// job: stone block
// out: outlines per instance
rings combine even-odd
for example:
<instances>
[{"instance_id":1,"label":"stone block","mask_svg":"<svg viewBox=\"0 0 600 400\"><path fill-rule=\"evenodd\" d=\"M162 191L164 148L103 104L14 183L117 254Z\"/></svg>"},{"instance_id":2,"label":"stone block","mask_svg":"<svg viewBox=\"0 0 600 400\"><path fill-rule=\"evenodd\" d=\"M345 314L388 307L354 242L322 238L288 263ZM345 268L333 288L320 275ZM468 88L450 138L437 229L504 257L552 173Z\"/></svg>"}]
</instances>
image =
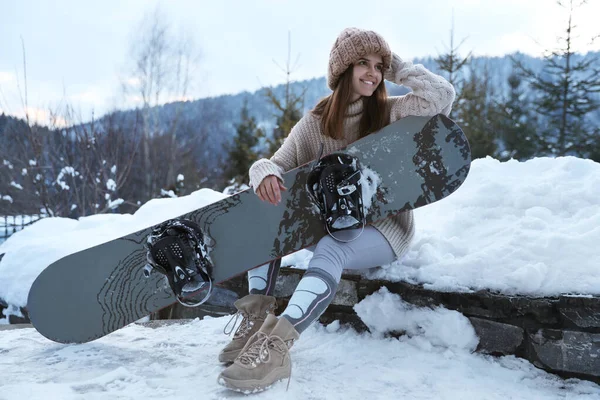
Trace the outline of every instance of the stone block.
<instances>
[{"instance_id":1,"label":"stone block","mask_svg":"<svg viewBox=\"0 0 600 400\"><path fill-rule=\"evenodd\" d=\"M4 300L0 299L0 319L7 319L8 324L27 324L31 322L28 316L28 312L26 308L22 307L17 307L12 305L8 305Z\"/></svg>"},{"instance_id":2,"label":"stone block","mask_svg":"<svg viewBox=\"0 0 600 400\"><path fill-rule=\"evenodd\" d=\"M470 293L462 293L446 294L446 296L454 297L455 301L444 301L452 308L468 316L472 316L487 319L492 319L510 323L521 326L525 328L530 327L536 329L542 325L556 325L559 321L559 316L556 310L556 304L558 300L555 298L531 298L524 296L510 296L484 291Z\"/></svg>"},{"instance_id":3,"label":"stone block","mask_svg":"<svg viewBox=\"0 0 600 400\"><path fill-rule=\"evenodd\" d=\"M31 322L26 314L21 315L23 316L11 315L9 315L8 319L8 323L11 324L27 324Z\"/></svg>"},{"instance_id":4,"label":"stone block","mask_svg":"<svg viewBox=\"0 0 600 400\"><path fill-rule=\"evenodd\" d=\"M292 296L302 277L305 271L288 269L284 273L280 273L274 291L274 296L278 298L285 298L287 301ZM342 278L338 286L335 297L332 301L332 305L350 306L351 307L358 302L357 286L357 282L354 280Z\"/></svg>"},{"instance_id":5,"label":"stone block","mask_svg":"<svg viewBox=\"0 0 600 400\"><path fill-rule=\"evenodd\" d=\"M501 355L515 354L518 348L523 344L524 336L524 331L522 328L512 325L489 320L482 319L474 317L468 317L474 328L479 339L479 343L476 351L487 354L503 354Z\"/></svg>"},{"instance_id":6,"label":"stone block","mask_svg":"<svg viewBox=\"0 0 600 400\"><path fill-rule=\"evenodd\" d=\"M319 318L319 322L324 325L328 325L335 321L339 321L341 325L349 326L358 332L363 332L368 331L368 327L364 323L352 309L343 309L343 307L333 307L326 310L324 314Z\"/></svg>"},{"instance_id":7,"label":"stone block","mask_svg":"<svg viewBox=\"0 0 600 400\"><path fill-rule=\"evenodd\" d=\"M219 285L214 287L211 295L205 303L196 307L186 307L177 302L156 312L151 314L151 320L175 319L188 318L201 318L207 315L215 317L237 312L233 303L242 296L239 292L244 293L243 289L234 283L229 285ZM204 294L200 294L197 298L192 297L187 300L191 302L202 300Z\"/></svg>"},{"instance_id":8,"label":"stone block","mask_svg":"<svg viewBox=\"0 0 600 400\"><path fill-rule=\"evenodd\" d=\"M390 293L394 293L399 295L406 301L417 306L434 306L442 304L441 293L427 290L417 285L413 285L405 282L392 282L381 280L371 280L363 279L358 282L357 292L358 290L358 298L361 300L370 295L378 291L382 287L386 287Z\"/></svg>"},{"instance_id":9,"label":"stone block","mask_svg":"<svg viewBox=\"0 0 600 400\"><path fill-rule=\"evenodd\" d=\"M284 274L280 273L276 282L274 292L274 296L278 298L287 298L291 297L300 280L302 275L299 273L288 273Z\"/></svg>"},{"instance_id":10,"label":"stone block","mask_svg":"<svg viewBox=\"0 0 600 400\"><path fill-rule=\"evenodd\" d=\"M561 296L557 305L557 309L568 327L576 327L586 329L592 329L600 331L600 297Z\"/></svg>"},{"instance_id":11,"label":"stone block","mask_svg":"<svg viewBox=\"0 0 600 400\"><path fill-rule=\"evenodd\" d=\"M205 304L195 307L187 307L177 304L174 308L173 312L170 319L187 319L202 318L206 316L217 317L228 315L230 315L236 312L235 308L229 307L225 307Z\"/></svg>"},{"instance_id":12,"label":"stone block","mask_svg":"<svg viewBox=\"0 0 600 400\"><path fill-rule=\"evenodd\" d=\"M166 320L154 320L146 322L137 322L134 324L143 326L154 329L163 327L167 326L178 325L182 325L186 324L190 322L190 319L172 319Z\"/></svg>"},{"instance_id":13,"label":"stone block","mask_svg":"<svg viewBox=\"0 0 600 400\"><path fill-rule=\"evenodd\" d=\"M333 305L338 305L352 307L359 301L357 291L357 286L356 282L350 280L342 279L339 284L337 289L336 294L332 302Z\"/></svg>"},{"instance_id":14,"label":"stone block","mask_svg":"<svg viewBox=\"0 0 600 400\"><path fill-rule=\"evenodd\" d=\"M528 341L528 345L529 359L537 366L551 371L582 375L596 378L600 382L600 334L576 331L552 329L541 329L536 332L527 335Z\"/></svg>"}]
</instances>

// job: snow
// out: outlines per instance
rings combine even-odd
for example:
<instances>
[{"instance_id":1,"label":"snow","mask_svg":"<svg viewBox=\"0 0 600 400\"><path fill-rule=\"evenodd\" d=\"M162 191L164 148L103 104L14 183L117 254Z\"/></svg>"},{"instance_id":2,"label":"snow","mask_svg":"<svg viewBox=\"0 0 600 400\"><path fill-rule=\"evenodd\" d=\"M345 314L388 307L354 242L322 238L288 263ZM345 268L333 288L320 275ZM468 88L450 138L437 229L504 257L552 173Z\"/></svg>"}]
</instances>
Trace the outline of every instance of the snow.
<instances>
[{"instance_id":1,"label":"snow","mask_svg":"<svg viewBox=\"0 0 600 400\"><path fill-rule=\"evenodd\" d=\"M368 276L373 278L420 283L431 289L449 291L472 291L488 289L506 294L522 294L542 297L562 294L585 295L600 295L600 270L596 261L600 255L600 200L600 164L588 160L571 157L557 158L538 158L523 162L500 162L491 158L474 160L468 179L458 191L442 201L415 210L416 234L409 251L402 260L370 272ZM25 306L29 286L45 266L68 254L138 230L166 219L175 217L221 199L227 195L202 188L189 196L151 200L132 215L109 214L86 217L76 220L60 218L46 218L15 234L0 246L0 254L6 253L0 265L0 298L13 305ZM305 269L312 253L303 251L284 258L283 263ZM376 176L371 176L371 185L376 183Z\"/></svg>"},{"instance_id":2,"label":"snow","mask_svg":"<svg viewBox=\"0 0 600 400\"><path fill-rule=\"evenodd\" d=\"M367 297L354 307L357 314L375 336L383 337L386 332L405 332L410 337L429 348L433 345L451 349L461 349L470 352L475 350L479 342L474 329L467 318L458 312L439 307L435 309L420 308L403 301L400 296L389 292L386 288L381 288L378 292Z\"/></svg>"},{"instance_id":3,"label":"snow","mask_svg":"<svg viewBox=\"0 0 600 400\"><path fill-rule=\"evenodd\" d=\"M408 326L431 322L425 330L428 334L417 333L396 339L366 333L360 334L340 326L337 322L325 327L315 324L307 329L291 350L292 374L289 389L286 393L286 381L277 382L270 390L252 396L257 399L372 399L503 400L507 399L546 400L591 400L600 398L600 385L573 379L566 381L538 369L526 361L510 356L497 358L471 352L472 329L464 323L458 313L421 316L417 308L411 311L387 309L386 319L415 318L404 323ZM244 397L217 384L217 376L224 367L217 360L218 351L231 339L222 332L230 317L206 318L154 329L134 324L93 342L77 345L64 345L51 342L31 329L0 331L0 368L3 378L0 382L0 398L5 400L42 399L140 399L223 399ZM448 324L451 335L438 328L441 323ZM461 343L452 336L466 336Z\"/></svg>"},{"instance_id":4,"label":"snow","mask_svg":"<svg viewBox=\"0 0 600 400\"><path fill-rule=\"evenodd\" d=\"M538 158L525 162L510 161L503 163L493 159L475 160L467 180L456 193L441 201L415 211L416 234L408 254L400 261L374 272L371 277L422 283L428 288L443 291L471 291L489 289L506 294L522 294L532 296L549 296L563 294L600 294L600 270L598 266L600 233L600 164L572 157L554 159Z\"/></svg>"},{"instance_id":5,"label":"snow","mask_svg":"<svg viewBox=\"0 0 600 400\"><path fill-rule=\"evenodd\" d=\"M13 181L10 182L10 186L11 186L19 190L23 190L23 187L19 184Z\"/></svg>"},{"instance_id":6,"label":"snow","mask_svg":"<svg viewBox=\"0 0 600 400\"><path fill-rule=\"evenodd\" d=\"M363 209L366 216L372 204L373 197L374 197L381 182L381 177L374 171L366 167L361 167L361 177L359 181L360 186L362 191L361 194L363 201Z\"/></svg>"},{"instance_id":7,"label":"snow","mask_svg":"<svg viewBox=\"0 0 600 400\"><path fill-rule=\"evenodd\" d=\"M79 176L79 172L76 171L73 167L67 166L68 167L63 167L58 176L56 180L56 184L57 184L64 190L70 190L70 187L63 179L65 176L70 175L74 177Z\"/></svg>"},{"instance_id":8,"label":"snow","mask_svg":"<svg viewBox=\"0 0 600 400\"><path fill-rule=\"evenodd\" d=\"M456 193L441 201L415 211L416 236L409 252L402 260L369 273L371 277L422 283L436 290L467 291L489 289L503 293L542 296L565 294L584 297L600 294L600 268L596 265L600 254L600 163L569 157L553 159L539 158L524 162L499 162L490 158L474 161L467 181ZM355 310L372 332L359 334L334 322L328 326L314 325L307 329L292 349L293 372L288 393L285 381L254 397L258 399L361 399L365 398L384 399L600 399L600 386L586 381L561 379L538 369L525 360L512 357L493 357L474 353L478 340L470 323L462 314L440 307L433 309L415 307L383 288L355 305ZM231 339L222 332L230 317L200 319L153 329L136 323L88 344L64 345L46 340L33 329L0 330L0 399L4 399L191 398L221 399L241 397L219 386L215 380L223 367L216 361L219 350ZM48 264L68 254L183 214L227 196L204 188L186 197L151 200L132 215L98 215L78 219L46 218L17 233L0 245L0 298L12 305L5 313L18 313L18 306L25 305L29 287L37 275ZM284 258L283 264L305 269L312 253L304 250ZM387 336L389 331L406 331L398 340Z\"/></svg>"},{"instance_id":9,"label":"snow","mask_svg":"<svg viewBox=\"0 0 600 400\"><path fill-rule=\"evenodd\" d=\"M109 201L107 207L110 209L114 209L124 203L124 200L120 198L118 199Z\"/></svg>"},{"instance_id":10,"label":"snow","mask_svg":"<svg viewBox=\"0 0 600 400\"><path fill-rule=\"evenodd\" d=\"M169 190L161 189L161 196L165 197L176 198L177 196L173 190Z\"/></svg>"},{"instance_id":11,"label":"snow","mask_svg":"<svg viewBox=\"0 0 600 400\"><path fill-rule=\"evenodd\" d=\"M345 229L353 226L360 223L357 219L351 216L341 216L336 219L332 225L333 228L338 229Z\"/></svg>"},{"instance_id":12,"label":"snow","mask_svg":"<svg viewBox=\"0 0 600 400\"><path fill-rule=\"evenodd\" d=\"M117 186L116 182L112 179L108 179L106 183L106 188L110 191L115 191L117 187Z\"/></svg>"}]
</instances>

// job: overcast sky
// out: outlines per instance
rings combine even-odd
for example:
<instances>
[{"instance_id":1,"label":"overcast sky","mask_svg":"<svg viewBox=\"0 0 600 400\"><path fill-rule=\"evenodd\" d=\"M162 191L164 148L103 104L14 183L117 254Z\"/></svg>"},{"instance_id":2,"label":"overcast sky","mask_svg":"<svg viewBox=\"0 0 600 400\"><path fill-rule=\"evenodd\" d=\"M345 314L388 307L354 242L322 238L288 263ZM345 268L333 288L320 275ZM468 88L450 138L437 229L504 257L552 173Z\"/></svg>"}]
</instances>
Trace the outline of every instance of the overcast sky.
<instances>
[{"instance_id":1,"label":"overcast sky","mask_svg":"<svg viewBox=\"0 0 600 400\"><path fill-rule=\"evenodd\" d=\"M288 32L291 33L292 55L300 61L291 78L299 80L325 75L330 48L340 31L350 26L375 30L385 37L394 51L406 59L438 54L448 48L453 11L456 41L465 40L461 48L463 55L472 50L475 55L501 55L519 50L536 56L557 43L556 39L565 30L566 12L552 0L342 0L338 1L316 0L113 0L97 1L67 0L0 0L0 112L23 116L24 108L20 93L25 93L22 42L26 52L27 98L31 113L44 123L49 109L58 109L61 104L70 104L80 111L82 119L89 120L92 109L98 116L111 109L130 105L122 94L120 82L130 78L131 44L144 16L159 8L161 17L177 32L190 36L200 56L194 66L188 99L257 89L262 86L282 83L286 78L274 61L284 65L287 55ZM600 39L589 45L590 39L600 33L597 17L600 13L600 0L591 0L575 14L580 51L600 50Z\"/></svg>"}]
</instances>

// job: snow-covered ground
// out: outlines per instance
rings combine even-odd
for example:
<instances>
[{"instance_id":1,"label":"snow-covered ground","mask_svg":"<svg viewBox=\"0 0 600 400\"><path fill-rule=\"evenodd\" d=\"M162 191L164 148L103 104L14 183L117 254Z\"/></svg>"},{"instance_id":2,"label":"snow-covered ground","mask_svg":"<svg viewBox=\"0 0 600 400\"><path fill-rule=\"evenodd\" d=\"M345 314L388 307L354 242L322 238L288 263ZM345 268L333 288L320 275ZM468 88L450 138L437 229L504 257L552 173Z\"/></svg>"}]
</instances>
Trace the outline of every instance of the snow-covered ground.
<instances>
[{"instance_id":1,"label":"snow-covered ground","mask_svg":"<svg viewBox=\"0 0 600 400\"><path fill-rule=\"evenodd\" d=\"M541 158L522 163L514 161L502 163L492 159L476 160L463 187L447 199L415 211L417 233L410 251L403 260L371 273L373 277L422 283L433 289L464 291L483 289L539 296L562 294L600 295L600 247L600 163L568 157L555 159ZM417 309L384 289L359 303L355 310L374 333L357 334L336 325L310 327L292 349L293 373L288 393L285 382L255 397L265 399L363 399L600 399L600 385L576 380L565 381L537 369L525 360L508 357L497 358L472 353L478 341L468 320L456 311ZM215 383L222 366L217 361L218 350L229 340L222 332L227 316L154 329L133 325L93 342L80 345L63 345L50 342L32 329L0 331L0 399L57 398L61 399L236 398L241 395L227 391ZM133 215L102 215L83 218L78 221L49 217L17 233L0 246L0 297L13 306L25 305L30 284L46 265L67 254L137 230L220 199L225 195L205 189L183 198L152 200ZM285 258L284 263L305 267L311 255L307 250ZM399 340L383 337L383 331L405 329L409 334Z\"/></svg>"},{"instance_id":2,"label":"snow-covered ground","mask_svg":"<svg viewBox=\"0 0 600 400\"><path fill-rule=\"evenodd\" d=\"M526 361L511 356L496 358L471 352L478 341L467 319L457 312L442 309L432 310L415 309L384 290L364 300L357 308L359 315L366 317L375 328L384 330L392 320L409 329L411 336L398 339L383 338L380 334L360 334L340 327L335 323L326 327L315 325L306 330L291 351L293 369L289 389L286 393L286 381L278 383L268 391L252 396L257 399L288 399L361 400L366 399L507 400L593 400L600 399L600 386L585 381L563 380L536 368ZM216 379L223 366L217 361L217 353L229 341L222 331L229 317L203 319L156 329L132 325L91 343L76 345L62 345L48 341L32 329L0 331L0 400L59 399L63 400L124 399L221 399L242 398L246 396L228 390L217 384Z\"/></svg>"}]
</instances>

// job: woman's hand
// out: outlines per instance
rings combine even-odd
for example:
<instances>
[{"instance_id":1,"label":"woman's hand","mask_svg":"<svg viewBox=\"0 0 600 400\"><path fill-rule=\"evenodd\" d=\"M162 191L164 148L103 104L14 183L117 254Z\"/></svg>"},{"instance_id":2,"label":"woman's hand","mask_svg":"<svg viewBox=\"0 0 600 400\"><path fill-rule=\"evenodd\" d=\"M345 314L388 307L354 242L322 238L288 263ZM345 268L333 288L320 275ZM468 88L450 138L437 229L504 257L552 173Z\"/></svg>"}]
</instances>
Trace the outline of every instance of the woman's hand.
<instances>
[{"instance_id":1,"label":"woman's hand","mask_svg":"<svg viewBox=\"0 0 600 400\"><path fill-rule=\"evenodd\" d=\"M281 200L281 190L288 190L279 179L274 175L270 175L265 177L258 187L256 192L258 196L262 201L266 201L274 205L278 205Z\"/></svg>"},{"instance_id":2,"label":"woman's hand","mask_svg":"<svg viewBox=\"0 0 600 400\"><path fill-rule=\"evenodd\" d=\"M396 53L392 53L392 56L390 66L384 73L384 79L389 80L387 81L392 81L395 79L396 73L402 69L404 67L405 63Z\"/></svg>"}]
</instances>

